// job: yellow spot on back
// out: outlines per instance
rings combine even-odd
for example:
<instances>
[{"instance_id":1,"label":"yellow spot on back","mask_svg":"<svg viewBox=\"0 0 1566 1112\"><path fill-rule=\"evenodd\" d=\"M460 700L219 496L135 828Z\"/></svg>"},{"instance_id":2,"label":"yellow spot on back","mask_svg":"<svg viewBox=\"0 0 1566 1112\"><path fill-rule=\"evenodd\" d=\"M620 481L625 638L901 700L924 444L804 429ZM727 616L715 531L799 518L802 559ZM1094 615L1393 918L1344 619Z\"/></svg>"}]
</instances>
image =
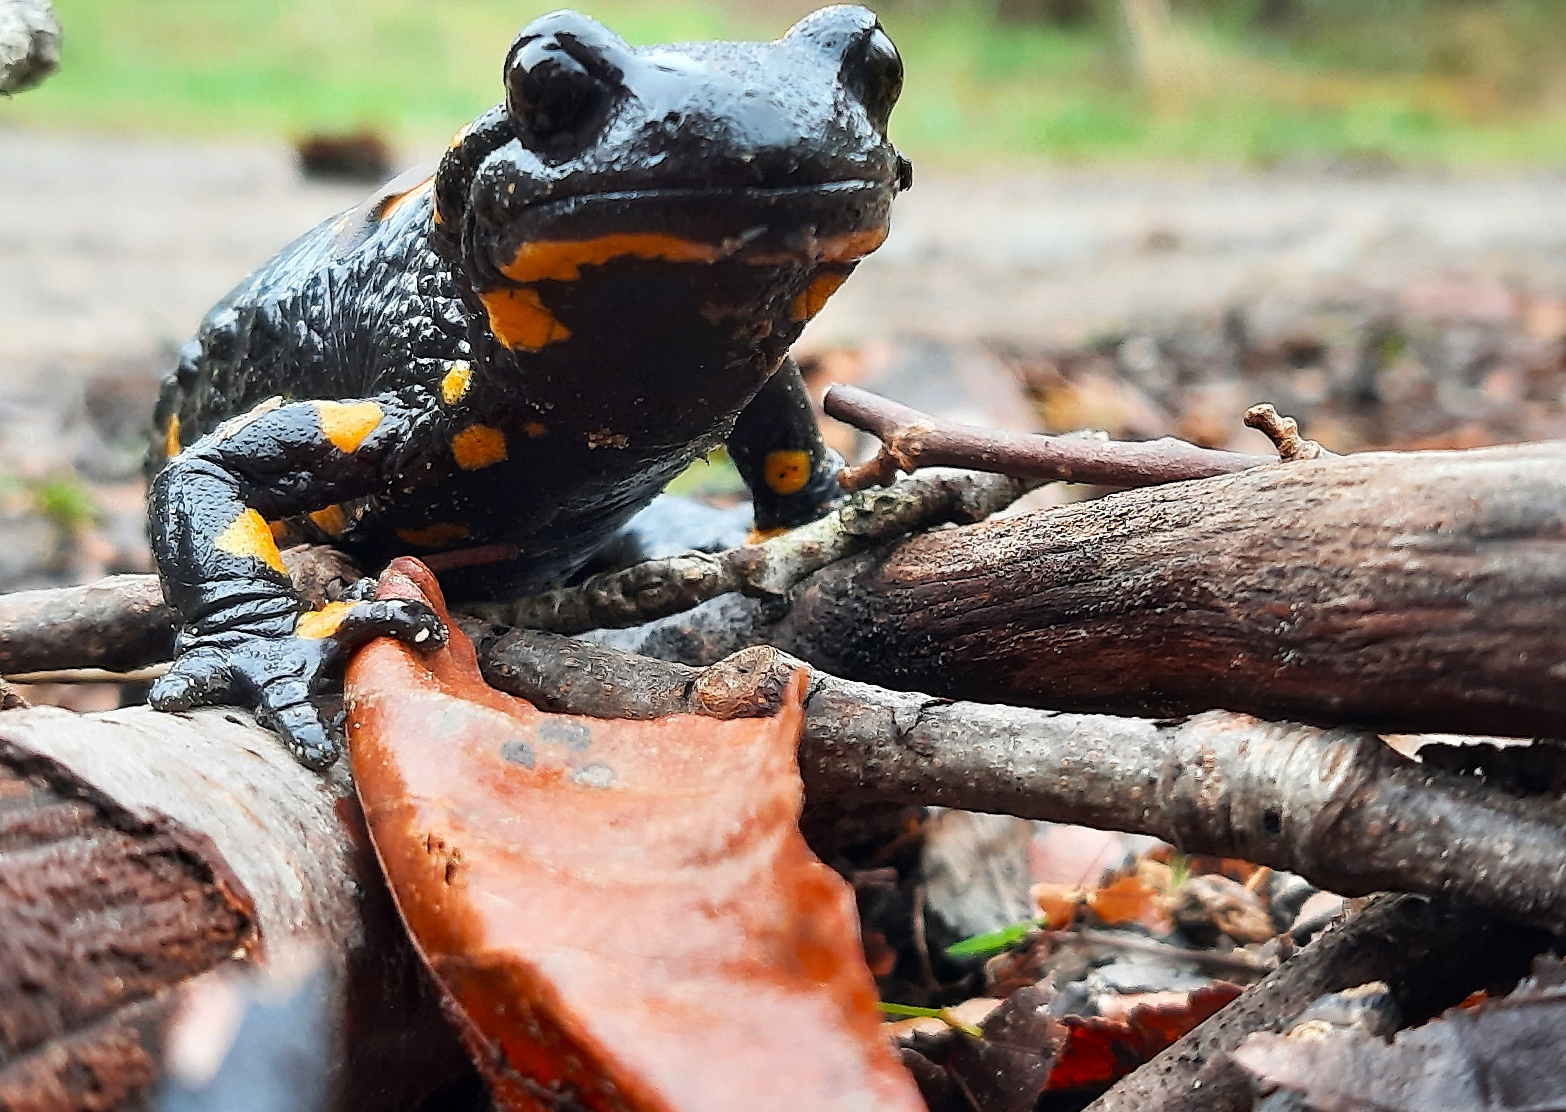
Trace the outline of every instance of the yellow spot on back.
<instances>
[{"instance_id":1,"label":"yellow spot on back","mask_svg":"<svg viewBox=\"0 0 1566 1112\"><path fill-rule=\"evenodd\" d=\"M501 268L503 274L517 282L532 282L546 279L572 281L577 279L583 266L600 265L614 258L631 256L642 259L661 259L678 262L714 262L728 253L718 246L688 240L662 233L618 233L585 240L538 241L521 243L509 264Z\"/></svg>"},{"instance_id":2,"label":"yellow spot on back","mask_svg":"<svg viewBox=\"0 0 1566 1112\"><path fill-rule=\"evenodd\" d=\"M334 635L354 604L344 601L335 601L327 603L319 609L303 613L298 618L294 635L303 639L323 639Z\"/></svg>"},{"instance_id":3,"label":"yellow spot on back","mask_svg":"<svg viewBox=\"0 0 1566 1112\"><path fill-rule=\"evenodd\" d=\"M531 439L538 439L548 434L548 427L537 421L530 420L524 423L522 427L525 434Z\"/></svg>"},{"instance_id":4,"label":"yellow spot on back","mask_svg":"<svg viewBox=\"0 0 1566 1112\"><path fill-rule=\"evenodd\" d=\"M770 490L779 495L791 495L802 489L810 477L811 461L809 454L801 450L775 450L766 455L763 465L763 476Z\"/></svg>"},{"instance_id":5,"label":"yellow spot on back","mask_svg":"<svg viewBox=\"0 0 1566 1112\"><path fill-rule=\"evenodd\" d=\"M818 314L828 300L841 286L849 275L845 272L837 271L829 271L818 274L804 290L791 302L791 314L795 320L808 321Z\"/></svg>"},{"instance_id":6,"label":"yellow spot on back","mask_svg":"<svg viewBox=\"0 0 1566 1112\"><path fill-rule=\"evenodd\" d=\"M475 470L490 466L507 458L507 448L505 436L499 429L475 423L463 429L452 438L451 445L453 456L458 466L464 470Z\"/></svg>"},{"instance_id":7,"label":"yellow spot on back","mask_svg":"<svg viewBox=\"0 0 1566 1112\"><path fill-rule=\"evenodd\" d=\"M348 522L346 514L340 504L334 504L307 514L308 519L329 536L337 537L346 529Z\"/></svg>"},{"instance_id":8,"label":"yellow spot on back","mask_svg":"<svg viewBox=\"0 0 1566 1112\"><path fill-rule=\"evenodd\" d=\"M434 180L433 175L426 178L406 191L384 198L376 208L375 220L383 221L390 217L396 210L408 202L416 200L433 189Z\"/></svg>"},{"instance_id":9,"label":"yellow spot on back","mask_svg":"<svg viewBox=\"0 0 1566 1112\"><path fill-rule=\"evenodd\" d=\"M433 548L440 548L467 538L471 531L465 526L458 524L441 522L419 529L396 529L396 536L406 543L420 547Z\"/></svg>"},{"instance_id":10,"label":"yellow spot on back","mask_svg":"<svg viewBox=\"0 0 1566 1112\"><path fill-rule=\"evenodd\" d=\"M281 574L286 573L277 544L267 523L257 511L246 508L212 540L214 548L229 555L257 560Z\"/></svg>"},{"instance_id":11,"label":"yellow spot on back","mask_svg":"<svg viewBox=\"0 0 1566 1112\"><path fill-rule=\"evenodd\" d=\"M479 295L488 315L491 332L501 344L512 350L537 351L549 344L567 339L572 334L542 303L536 289L506 289L484 292Z\"/></svg>"},{"instance_id":12,"label":"yellow spot on back","mask_svg":"<svg viewBox=\"0 0 1566 1112\"><path fill-rule=\"evenodd\" d=\"M374 402L342 403L327 401L317 401L316 406L323 435L340 451L346 454L352 454L379 424L384 416L380 405Z\"/></svg>"},{"instance_id":13,"label":"yellow spot on back","mask_svg":"<svg viewBox=\"0 0 1566 1112\"><path fill-rule=\"evenodd\" d=\"M449 406L454 405L464 397L470 386L473 372L470 364L464 361L458 361L451 364L450 368L441 381L440 388L443 402Z\"/></svg>"},{"instance_id":14,"label":"yellow spot on back","mask_svg":"<svg viewBox=\"0 0 1566 1112\"><path fill-rule=\"evenodd\" d=\"M170 415L165 432L165 457L171 459L181 451L180 434L180 421L177 413Z\"/></svg>"}]
</instances>

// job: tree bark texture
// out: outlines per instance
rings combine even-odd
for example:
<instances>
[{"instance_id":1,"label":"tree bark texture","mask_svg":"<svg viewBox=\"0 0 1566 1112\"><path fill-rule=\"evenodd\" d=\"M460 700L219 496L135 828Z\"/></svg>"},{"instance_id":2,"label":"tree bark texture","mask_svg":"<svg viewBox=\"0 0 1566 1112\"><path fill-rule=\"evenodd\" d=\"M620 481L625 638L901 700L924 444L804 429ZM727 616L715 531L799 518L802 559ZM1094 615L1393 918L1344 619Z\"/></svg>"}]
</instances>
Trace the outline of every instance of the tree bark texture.
<instances>
[{"instance_id":1,"label":"tree bark texture","mask_svg":"<svg viewBox=\"0 0 1566 1112\"><path fill-rule=\"evenodd\" d=\"M1558 737L1566 720L1566 442L1459 452L1378 453L1261 467L1222 477L1113 494L1090 502L921 535L817 573L780 623L754 622L749 639L770 641L837 675L950 697L1082 711L1171 715L1220 708L1271 718L1396 730ZM730 652L744 636L718 635L713 646ZM665 649L680 642L667 627L657 635Z\"/></svg>"},{"instance_id":2,"label":"tree bark texture","mask_svg":"<svg viewBox=\"0 0 1566 1112\"><path fill-rule=\"evenodd\" d=\"M1397 754L1372 734L1265 721L1214 711L1177 723L959 702L878 688L816 672L808 689L799 764L812 806L829 800L936 805L1152 834L1186 851L1237 857L1299 873L1321 887L1353 896L1388 889L1455 896L1516 918L1566 932L1566 843L1559 804L1513 797L1480 781L1434 772ZM559 711L631 717L678 711L731 714L763 707L796 662L763 648L748 649L704 671L638 658L542 633L518 631L497 639L478 633L481 667L492 685Z\"/></svg>"},{"instance_id":3,"label":"tree bark texture","mask_svg":"<svg viewBox=\"0 0 1566 1112\"><path fill-rule=\"evenodd\" d=\"M310 774L246 715L220 710L165 715L140 708L87 716L46 707L0 712L0 1109L110 1108L144 1097L161 1075L160 1031L190 980L235 958L258 961L303 946L322 965L329 1038L320 1051L335 1066L331 1089L344 1109L403 1109L465 1066L459 1050L442 1020L382 884L347 779Z\"/></svg>"}]
</instances>

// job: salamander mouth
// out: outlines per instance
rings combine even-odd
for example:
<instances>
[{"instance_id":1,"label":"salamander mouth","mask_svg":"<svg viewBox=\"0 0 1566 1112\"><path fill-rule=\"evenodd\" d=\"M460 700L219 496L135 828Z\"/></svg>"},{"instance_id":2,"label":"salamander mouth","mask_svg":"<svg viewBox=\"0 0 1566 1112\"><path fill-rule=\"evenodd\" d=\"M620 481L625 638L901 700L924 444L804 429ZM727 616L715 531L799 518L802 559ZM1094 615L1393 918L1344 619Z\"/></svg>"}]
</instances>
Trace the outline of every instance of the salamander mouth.
<instances>
[{"instance_id":1,"label":"salamander mouth","mask_svg":"<svg viewBox=\"0 0 1566 1112\"><path fill-rule=\"evenodd\" d=\"M885 238L896 187L869 179L848 179L808 185L667 187L611 190L527 203L501 225L478 229L478 242L487 247L485 262L502 281L523 284L544 280L572 281L582 268L622 257L708 263L730 260L755 266L776 265L852 264L875 249Z\"/></svg>"}]
</instances>

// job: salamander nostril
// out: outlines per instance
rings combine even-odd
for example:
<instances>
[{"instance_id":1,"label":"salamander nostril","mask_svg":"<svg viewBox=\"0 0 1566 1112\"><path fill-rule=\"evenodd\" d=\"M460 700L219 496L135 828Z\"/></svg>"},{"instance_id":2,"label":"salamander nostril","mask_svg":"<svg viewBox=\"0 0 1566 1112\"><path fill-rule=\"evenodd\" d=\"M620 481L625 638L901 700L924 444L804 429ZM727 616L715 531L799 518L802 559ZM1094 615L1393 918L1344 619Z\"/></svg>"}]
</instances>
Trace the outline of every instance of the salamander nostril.
<instances>
[{"instance_id":1,"label":"salamander nostril","mask_svg":"<svg viewBox=\"0 0 1566 1112\"><path fill-rule=\"evenodd\" d=\"M506 63L506 104L522 143L546 158L564 159L587 147L603 123L618 86L619 69L572 35L523 36L515 45Z\"/></svg>"}]
</instances>

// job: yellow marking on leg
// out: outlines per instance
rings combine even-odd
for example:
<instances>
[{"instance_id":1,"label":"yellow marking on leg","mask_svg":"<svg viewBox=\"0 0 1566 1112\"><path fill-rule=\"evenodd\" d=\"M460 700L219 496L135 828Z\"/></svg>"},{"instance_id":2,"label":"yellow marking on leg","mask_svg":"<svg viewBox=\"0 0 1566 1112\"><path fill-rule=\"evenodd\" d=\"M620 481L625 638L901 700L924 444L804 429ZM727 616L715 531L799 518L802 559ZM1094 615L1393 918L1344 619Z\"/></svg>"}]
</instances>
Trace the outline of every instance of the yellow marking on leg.
<instances>
[{"instance_id":1,"label":"yellow marking on leg","mask_svg":"<svg viewBox=\"0 0 1566 1112\"><path fill-rule=\"evenodd\" d=\"M536 290L507 288L484 292L479 295L488 315L491 332L502 345L512 350L537 351L551 343L568 339L571 333L543 304Z\"/></svg>"},{"instance_id":2,"label":"yellow marking on leg","mask_svg":"<svg viewBox=\"0 0 1566 1112\"><path fill-rule=\"evenodd\" d=\"M238 514L233 521L213 539L213 548L232 556L256 559L281 574L287 575L277 544L267 523L257 511L247 508Z\"/></svg>"},{"instance_id":3,"label":"yellow marking on leg","mask_svg":"<svg viewBox=\"0 0 1566 1112\"><path fill-rule=\"evenodd\" d=\"M171 459L180 453L181 448L180 437L180 424L179 417L177 413L170 415L165 432L165 454L167 459Z\"/></svg>"},{"instance_id":4,"label":"yellow marking on leg","mask_svg":"<svg viewBox=\"0 0 1566 1112\"><path fill-rule=\"evenodd\" d=\"M535 439L540 438L548 434L548 427L537 421L531 420L524 423L522 427L525 434L531 439Z\"/></svg>"},{"instance_id":5,"label":"yellow marking on leg","mask_svg":"<svg viewBox=\"0 0 1566 1112\"><path fill-rule=\"evenodd\" d=\"M509 264L500 269L504 275L517 282L532 282L542 280L573 281L577 279L583 266L600 265L614 258L627 257L684 262L715 262L734 250L661 233L619 233L583 240L532 241L521 244Z\"/></svg>"},{"instance_id":6,"label":"yellow marking on leg","mask_svg":"<svg viewBox=\"0 0 1566 1112\"><path fill-rule=\"evenodd\" d=\"M328 602L318 610L309 611L299 615L293 636L303 639L323 639L334 635L353 606L351 602L344 601Z\"/></svg>"},{"instance_id":7,"label":"yellow marking on leg","mask_svg":"<svg viewBox=\"0 0 1566 1112\"><path fill-rule=\"evenodd\" d=\"M216 428L216 436L219 443L229 440L260 417L282 406L284 402L282 395L274 395L253 407L249 410L225 421Z\"/></svg>"},{"instance_id":8,"label":"yellow marking on leg","mask_svg":"<svg viewBox=\"0 0 1566 1112\"><path fill-rule=\"evenodd\" d=\"M474 424L465 428L452 437L451 444L453 456L459 468L470 471L485 468L506 459L508 454L505 435L501 430L481 424Z\"/></svg>"},{"instance_id":9,"label":"yellow marking on leg","mask_svg":"<svg viewBox=\"0 0 1566 1112\"><path fill-rule=\"evenodd\" d=\"M375 402L345 403L318 401L316 405L322 433L337 449L345 454L352 454L380 423L384 415L381 406Z\"/></svg>"},{"instance_id":10,"label":"yellow marking on leg","mask_svg":"<svg viewBox=\"0 0 1566 1112\"><path fill-rule=\"evenodd\" d=\"M745 542L748 545L757 545L790 531L788 526L777 526L766 529L762 529L754 527L748 532Z\"/></svg>"},{"instance_id":11,"label":"yellow marking on leg","mask_svg":"<svg viewBox=\"0 0 1566 1112\"><path fill-rule=\"evenodd\" d=\"M311 512L307 515L308 519L329 536L338 537L343 533L348 524L347 515L340 504L332 504L320 510Z\"/></svg>"},{"instance_id":12,"label":"yellow marking on leg","mask_svg":"<svg viewBox=\"0 0 1566 1112\"><path fill-rule=\"evenodd\" d=\"M406 543L420 547L431 548L442 548L469 537L471 531L465 526L453 523L439 522L420 529L399 529L395 531L397 537Z\"/></svg>"},{"instance_id":13,"label":"yellow marking on leg","mask_svg":"<svg viewBox=\"0 0 1566 1112\"><path fill-rule=\"evenodd\" d=\"M842 285L848 277L847 272L829 271L818 274L804 290L791 302L791 314L794 320L808 321L818 314L828 300Z\"/></svg>"},{"instance_id":14,"label":"yellow marking on leg","mask_svg":"<svg viewBox=\"0 0 1566 1112\"><path fill-rule=\"evenodd\" d=\"M440 389L442 400L448 406L453 406L463 398L470 387L473 373L470 363L463 361L451 363L450 368L441 380Z\"/></svg>"},{"instance_id":15,"label":"yellow marking on leg","mask_svg":"<svg viewBox=\"0 0 1566 1112\"><path fill-rule=\"evenodd\" d=\"M763 477L769 489L779 495L791 495L802 489L808 481L811 473L811 458L807 452L800 450L775 450L767 454L763 463Z\"/></svg>"}]
</instances>

